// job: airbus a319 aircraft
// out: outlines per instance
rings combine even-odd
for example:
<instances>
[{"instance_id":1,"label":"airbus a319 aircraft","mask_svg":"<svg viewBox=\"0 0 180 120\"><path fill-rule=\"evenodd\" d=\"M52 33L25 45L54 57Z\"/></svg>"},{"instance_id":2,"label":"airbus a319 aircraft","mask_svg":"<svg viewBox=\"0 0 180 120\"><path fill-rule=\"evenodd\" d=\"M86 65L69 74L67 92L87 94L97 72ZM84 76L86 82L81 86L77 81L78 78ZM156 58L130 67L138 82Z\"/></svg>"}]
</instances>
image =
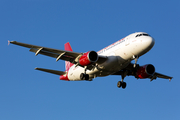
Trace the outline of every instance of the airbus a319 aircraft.
<instances>
[{"instance_id":1,"label":"airbus a319 aircraft","mask_svg":"<svg viewBox=\"0 0 180 120\"><path fill-rule=\"evenodd\" d=\"M171 80L173 78L156 72L155 68L152 64L148 64L141 66L137 64L138 58L145 54L146 53L154 46L155 42L155 40L148 34L144 32L137 32L132 34L131 34L124 38L108 46L97 52L93 51L89 51L84 53L73 52L73 51L69 43L69 42L65 44L65 50L54 49L45 47L27 44L14 41L9 41L9 43L25 47L30 48L30 51L35 53L35 55L41 54L44 55L51 57L56 58L56 61L60 60L60 59L65 61L65 66L66 70L64 71L60 71L41 68L36 68L34 69L38 70L58 75L60 75L60 80L73 81L79 81L84 80L91 81L95 78L98 77L102 77L110 75L120 75L122 79L117 84L118 88L122 87L123 89L126 88L126 82L124 82L124 78L127 76L133 76L138 79L142 79L149 78L150 80L151 81L157 78L157 77ZM134 59L136 63L131 63Z\"/></svg>"}]
</instances>

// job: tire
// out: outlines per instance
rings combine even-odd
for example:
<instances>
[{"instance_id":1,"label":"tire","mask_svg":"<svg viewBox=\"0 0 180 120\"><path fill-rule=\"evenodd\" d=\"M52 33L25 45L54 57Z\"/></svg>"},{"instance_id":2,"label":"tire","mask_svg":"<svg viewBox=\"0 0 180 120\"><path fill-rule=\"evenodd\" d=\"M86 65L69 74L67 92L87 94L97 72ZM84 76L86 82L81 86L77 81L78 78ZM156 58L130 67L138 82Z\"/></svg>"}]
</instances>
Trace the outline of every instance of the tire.
<instances>
[{"instance_id":1,"label":"tire","mask_svg":"<svg viewBox=\"0 0 180 120\"><path fill-rule=\"evenodd\" d=\"M80 74L80 79L83 80L84 80L85 74L83 73Z\"/></svg>"},{"instance_id":2,"label":"tire","mask_svg":"<svg viewBox=\"0 0 180 120\"><path fill-rule=\"evenodd\" d=\"M89 80L89 75L87 74L81 73L80 75L80 79L83 80Z\"/></svg>"},{"instance_id":3,"label":"tire","mask_svg":"<svg viewBox=\"0 0 180 120\"><path fill-rule=\"evenodd\" d=\"M89 75L87 74L83 75L85 76L85 80L89 80Z\"/></svg>"},{"instance_id":4,"label":"tire","mask_svg":"<svg viewBox=\"0 0 180 120\"><path fill-rule=\"evenodd\" d=\"M126 82L123 82L122 84L122 88L125 89L126 87Z\"/></svg>"},{"instance_id":5,"label":"tire","mask_svg":"<svg viewBox=\"0 0 180 120\"><path fill-rule=\"evenodd\" d=\"M120 81L118 81L117 86L119 89L122 85L122 82Z\"/></svg>"}]
</instances>

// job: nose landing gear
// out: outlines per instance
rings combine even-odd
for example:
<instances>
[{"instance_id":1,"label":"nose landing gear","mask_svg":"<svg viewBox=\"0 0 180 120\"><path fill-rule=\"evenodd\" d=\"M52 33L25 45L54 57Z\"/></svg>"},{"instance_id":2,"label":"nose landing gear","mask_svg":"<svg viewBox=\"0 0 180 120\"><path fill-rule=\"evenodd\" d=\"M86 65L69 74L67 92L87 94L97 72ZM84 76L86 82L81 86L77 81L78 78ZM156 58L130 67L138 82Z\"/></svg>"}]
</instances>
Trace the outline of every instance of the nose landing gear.
<instances>
[{"instance_id":1,"label":"nose landing gear","mask_svg":"<svg viewBox=\"0 0 180 120\"><path fill-rule=\"evenodd\" d=\"M118 81L117 86L118 88L122 87L124 90L126 87L126 82L124 82Z\"/></svg>"},{"instance_id":2,"label":"nose landing gear","mask_svg":"<svg viewBox=\"0 0 180 120\"><path fill-rule=\"evenodd\" d=\"M134 66L132 67L136 68L137 63L138 59L138 56L133 55L133 59L135 60Z\"/></svg>"}]
</instances>

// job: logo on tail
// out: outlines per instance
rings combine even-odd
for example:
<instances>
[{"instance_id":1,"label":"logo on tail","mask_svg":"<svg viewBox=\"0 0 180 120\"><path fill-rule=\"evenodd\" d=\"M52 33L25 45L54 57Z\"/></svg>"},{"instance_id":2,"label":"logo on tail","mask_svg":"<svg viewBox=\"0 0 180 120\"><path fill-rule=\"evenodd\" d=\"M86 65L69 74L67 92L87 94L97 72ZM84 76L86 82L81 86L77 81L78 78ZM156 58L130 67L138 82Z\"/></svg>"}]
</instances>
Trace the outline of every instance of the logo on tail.
<instances>
[{"instance_id":1,"label":"logo on tail","mask_svg":"<svg viewBox=\"0 0 180 120\"><path fill-rule=\"evenodd\" d=\"M73 64L71 62L65 61L65 67L66 71L69 71L70 68ZM64 46L66 51L73 51L69 42L67 42Z\"/></svg>"}]
</instances>

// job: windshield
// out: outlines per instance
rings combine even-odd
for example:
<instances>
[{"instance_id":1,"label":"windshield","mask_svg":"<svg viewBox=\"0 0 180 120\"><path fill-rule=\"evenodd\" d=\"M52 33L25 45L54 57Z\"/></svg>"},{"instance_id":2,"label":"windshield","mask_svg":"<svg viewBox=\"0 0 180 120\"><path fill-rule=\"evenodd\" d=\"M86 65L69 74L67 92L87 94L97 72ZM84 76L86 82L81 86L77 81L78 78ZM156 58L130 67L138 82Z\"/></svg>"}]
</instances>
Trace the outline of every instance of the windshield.
<instances>
[{"instance_id":1,"label":"windshield","mask_svg":"<svg viewBox=\"0 0 180 120\"><path fill-rule=\"evenodd\" d=\"M141 34L136 35L136 37L145 36L151 36L149 34L145 33Z\"/></svg>"}]
</instances>

